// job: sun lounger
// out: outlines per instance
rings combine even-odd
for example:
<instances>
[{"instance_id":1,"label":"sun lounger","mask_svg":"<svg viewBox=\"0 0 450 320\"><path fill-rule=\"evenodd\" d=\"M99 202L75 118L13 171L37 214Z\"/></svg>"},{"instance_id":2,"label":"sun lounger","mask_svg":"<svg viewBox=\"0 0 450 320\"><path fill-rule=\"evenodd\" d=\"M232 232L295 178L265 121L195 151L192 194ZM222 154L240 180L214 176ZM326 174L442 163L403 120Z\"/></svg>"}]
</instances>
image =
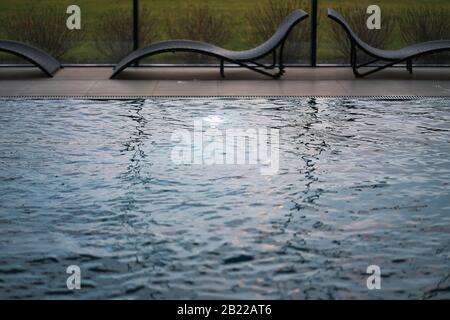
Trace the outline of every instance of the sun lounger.
<instances>
[{"instance_id":1,"label":"sun lounger","mask_svg":"<svg viewBox=\"0 0 450 320\"><path fill-rule=\"evenodd\" d=\"M221 48L212 44L197 41L185 40L173 40L154 43L147 47L134 51L120 61L115 67L111 78L115 78L125 69L143 58L167 52L191 52L198 53L214 57L220 59L220 73L224 78L224 61L241 66L270 77L277 78L284 74L283 55L283 51L286 40L291 31L298 23L307 18L308 14L301 10L296 10L284 19L275 33L268 41L257 47L246 51L232 51ZM273 63L270 65L265 65L256 61L269 55L273 53ZM278 73L272 73L265 71L274 69L278 67Z\"/></svg>"},{"instance_id":2,"label":"sun lounger","mask_svg":"<svg viewBox=\"0 0 450 320\"><path fill-rule=\"evenodd\" d=\"M60 62L42 50L21 42L6 40L0 40L0 51L6 52L23 58L27 60L38 67L43 71L49 76L52 77L56 71L58 71L61 67Z\"/></svg>"},{"instance_id":3,"label":"sun lounger","mask_svg":"<svg viewBox=\"0 0 450 320\"><path fill-rule=\"evenodd\" d=\"M356 35L348 24L341 15L332 9L328 9L328 17L337 22L345 31L351 43L351 47L350 60L353 71L356 77L363 77L374 73L403 62L405 62L407 70L412 74L413 68L413 59L432 54L445 51L450 51L450 40L431 41L417 44L398 50L384 50L373 47L363 41ZM359 49L374 59L363 64L358 65L357 49ZM371 67L373 68L369 71L362 73L358 70L364 67L368 67L380 61L386 61L386 65Z\"/></svg>"}]
</instances>

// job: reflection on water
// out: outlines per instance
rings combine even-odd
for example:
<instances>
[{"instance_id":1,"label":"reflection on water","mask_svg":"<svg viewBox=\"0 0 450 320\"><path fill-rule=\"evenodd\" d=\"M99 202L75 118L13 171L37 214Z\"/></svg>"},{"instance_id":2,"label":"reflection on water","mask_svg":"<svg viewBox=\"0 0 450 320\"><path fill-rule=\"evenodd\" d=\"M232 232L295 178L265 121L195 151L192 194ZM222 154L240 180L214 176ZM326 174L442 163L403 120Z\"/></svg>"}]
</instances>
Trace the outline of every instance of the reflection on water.
<instances>
[{"instance_id":1,"label":"reflection on water","mask_svg":"<svg viewBox=\"0 0 450 320\"><path fill-rule=\"evenodd\" d=\"M449 195L450 171L450 115L449 100L436 99L399 101L379 101L339 99L245 99L148 99L122 101L52 100L0 100L0 298L283 298L288 299L311 298L450 298L450 199ZM230 128L274 128L280 130L280 170L276 176L262 176L258 166L206 165L182 165L171 162L172 132L181 129L192 130L195 118L223 130ZM72 292L66 289L66 267L79 264L82 272L82 291ZM369 291L366 287L366 267L379 264L382 272L382 291Z\"/></svg>"}]
</instances>

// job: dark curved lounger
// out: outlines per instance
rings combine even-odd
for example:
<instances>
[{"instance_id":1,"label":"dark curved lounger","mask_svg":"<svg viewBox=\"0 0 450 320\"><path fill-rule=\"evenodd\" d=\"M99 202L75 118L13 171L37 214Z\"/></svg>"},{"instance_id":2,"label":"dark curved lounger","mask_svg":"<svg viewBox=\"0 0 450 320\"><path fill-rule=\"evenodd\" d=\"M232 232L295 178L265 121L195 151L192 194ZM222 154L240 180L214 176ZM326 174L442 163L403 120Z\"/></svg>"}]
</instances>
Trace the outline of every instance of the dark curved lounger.
<instances>
[{"instance_id":1,"label":"dark curved lounger","mask_svg":"<svg viewBox=\"0 0 450 320\"><path fill-rule=\"evenodd\" d=\"M445 51L450 51L450 40L431 41L417 44L398 50L391 51L375 48L362 41L353 31L341 15L332 9L328 9L328 17L335 21L343 27L351 42L351 66L356 77L363 77L387 68L399 63L406 62L407 69L411 74L413 70L413 59L423 56ZM358 48L375 59L369 62L359 65L357 62L357 48ZM359 73L358 68L366 67L381 60L389 61L387 64L373 69L365 73Z\"/></svg>"},{"instance_id":2,"label":"dark curved lounger","mask_svg":"<svg viewBox=\"0 0 450 320\"><path fill-rule=\"evenodd\" d=\"M215 57L220 60L220 71L223 78L224 76L224 60L270 77L277 78L284 74L283 55L284 46L286 39L293 28L300 22L309 16L307 13L301 10L296 10L284 19L273 36L265 43L253 49L242 51L230 51L208 43L186 40L173 40L154 43L145 48L139 49L131 53L116 65L111 78L114 78L125 69L141 59L150 56L166 52L193 52ZM273 53L273 63L269 66L256 62L256 61L270 54ZM278 67L279 71L275 74L270 73L260 69L273 69ZM277 58L277 51L279 48L279 53Z\"/></svg>"},{"instance_id":3,"label":"dark curved lounger","mask_svg":"<svg viewBox=\"0 0 450 320\"><path fill-rule=\"evenodd\" d=\"M0 51L10 53L23 58L27 60L38 67L50 77L57 71L61 68L61 63L44 51L24 43L15 41L7 40L0 40Z\"/></svg>"}]
</instances>

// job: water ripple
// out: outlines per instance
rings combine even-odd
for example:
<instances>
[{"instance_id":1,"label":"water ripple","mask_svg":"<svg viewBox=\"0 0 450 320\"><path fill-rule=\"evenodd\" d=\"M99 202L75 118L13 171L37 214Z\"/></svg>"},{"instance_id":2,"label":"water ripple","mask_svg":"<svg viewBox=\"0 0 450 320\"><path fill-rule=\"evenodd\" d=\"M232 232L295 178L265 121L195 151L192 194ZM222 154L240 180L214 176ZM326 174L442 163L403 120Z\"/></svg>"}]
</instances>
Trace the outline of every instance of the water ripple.
<instances>
[{"instance_id":1,"label":"water ripple","mask_svg":"<svg viewBox=\"0 0 450 320\"><path fill-rule=\"evenodd\" d=\"M374 101L352 99L154 99L128 100L1 100L0 105L0 298L122 298L139 299L220 298L275 299L324 298L417 298L436 299L449 298L450 220L450 199L448 191L450 180L450 118L449 99ZM280 130L280 168L277 176L262 176L256 166L182 165L173 163L170 157L174 144L170 137L175 130L192 130L197 117L221 130L229 128L276 128ZM383 290L376 292L365 288L366 267L373 264L380 265L383 273ZM82 268L82 290L74 294L66 289L66 267L76 264Z\"/></svg>"}]
</instances>

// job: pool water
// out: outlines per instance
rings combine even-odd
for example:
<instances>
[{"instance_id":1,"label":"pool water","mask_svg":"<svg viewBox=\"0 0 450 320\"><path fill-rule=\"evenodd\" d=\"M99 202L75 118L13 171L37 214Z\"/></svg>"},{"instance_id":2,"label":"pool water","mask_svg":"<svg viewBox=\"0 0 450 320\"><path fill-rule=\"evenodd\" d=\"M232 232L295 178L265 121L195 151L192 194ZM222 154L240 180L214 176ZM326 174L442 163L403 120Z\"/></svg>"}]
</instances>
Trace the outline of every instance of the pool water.
<instances>
[{"instance_id":1,"label":"pool water","mask_svg":"<svg viewBox=\"0 0 450 320\"><path fill-rule=\"evenodd\" d=\"M437 98L406 100L284 98L250 99L213 98L199 99L156 98L128 100L0 100L0 298L90 298L169 299L191 298L288 299L361 299L450 298L450 100ZM233 128L271 130L279 131L278 170L270 175L262 174L261 164L232 164L181 163L173 160L173 151L178 142L173 139L174 131L193 132L195 120L220 132ZM66 269L72 265L79 266L81 273L81 290L68 290ZM381 273L381 289L369 290L367 267L377 265Z\"/></svg>"}]
</instances>

